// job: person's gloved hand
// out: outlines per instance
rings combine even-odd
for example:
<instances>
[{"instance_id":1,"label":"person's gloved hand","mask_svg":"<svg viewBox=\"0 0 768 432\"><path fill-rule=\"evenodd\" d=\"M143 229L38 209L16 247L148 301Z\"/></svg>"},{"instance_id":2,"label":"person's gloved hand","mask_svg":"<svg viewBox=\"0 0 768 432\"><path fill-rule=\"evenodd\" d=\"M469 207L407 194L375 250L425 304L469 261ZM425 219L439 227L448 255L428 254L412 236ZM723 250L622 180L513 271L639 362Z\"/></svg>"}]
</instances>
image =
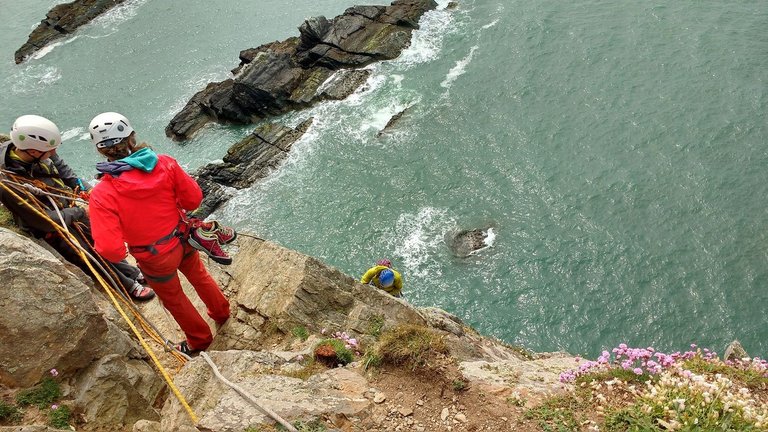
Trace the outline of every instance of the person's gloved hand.
<instances>
[{"instance_id":1,"label":"person's gloved hand","mask_svg":"<svg viewBox=\"0 0 768 432\"><path fill-rule=\"evenodd\" d=\"M41 196L45 194L43 190L29 183L24 183L23 186L26 190L36 196Z\"/></svg>"}]
</instances>

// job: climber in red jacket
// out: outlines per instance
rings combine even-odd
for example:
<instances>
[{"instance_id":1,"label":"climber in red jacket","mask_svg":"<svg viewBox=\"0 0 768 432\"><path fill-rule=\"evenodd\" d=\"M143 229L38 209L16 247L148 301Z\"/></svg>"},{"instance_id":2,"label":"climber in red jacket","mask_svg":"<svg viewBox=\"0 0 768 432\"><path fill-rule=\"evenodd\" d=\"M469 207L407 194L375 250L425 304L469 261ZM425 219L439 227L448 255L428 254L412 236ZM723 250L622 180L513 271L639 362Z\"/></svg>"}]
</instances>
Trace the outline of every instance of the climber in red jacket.
<instances>
[{"instance_id":1,"label":"climber in red jacket","mask_svg":"<svg viewBox=\"0 0 768 432\"><path fill-rule=\"evenodd\" d=\"M88 128L97 150L109 160L96 164L102 180L91 191L90 210L95 248L104 258L117 263L126 256L125 243L137 262L149 284L180 326L186 337L176 348L188 355L205 349L212 343L212 331L182 290L177 270L183 273L207 307L207 314L220 326L229 319L230 305L218 285L205 268L196 249L186 239L189 227L186 212L196 209L202 201L202 192L196 181L185 172L173 158L167 155L158 155L144 143L137 145L134 130L123 115L109 111L95 117ZM219 243L229 243L236 235L232 229L218 225L193 239L231 261L219 247Z\"/></svg>"}]
</instances>

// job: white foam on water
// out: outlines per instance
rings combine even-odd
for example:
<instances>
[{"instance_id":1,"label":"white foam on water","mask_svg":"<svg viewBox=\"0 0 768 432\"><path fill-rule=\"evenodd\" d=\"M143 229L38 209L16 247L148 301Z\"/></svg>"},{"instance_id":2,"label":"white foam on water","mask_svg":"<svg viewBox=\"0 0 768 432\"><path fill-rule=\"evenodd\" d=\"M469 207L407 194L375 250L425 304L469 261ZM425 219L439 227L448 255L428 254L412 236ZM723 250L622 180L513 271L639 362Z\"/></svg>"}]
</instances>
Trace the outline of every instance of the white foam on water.
<instances>
[{"instance_id":1,"label":"white foam on water","mask_svg":"<svg viewBox=\"0 0 768 432\"><path fill-rule=\"evenodd\" d=\"M493 27L498 24L499 20L500 19L497 19L493 21L492 22L481 27L483 29L487 29Z\"/></svg>"},{"instance_id":2,"label":"white foam on water","mask_svg":"<svg viewBox=\"0 0 768 432\"><path fill-rule=\"evenodd\" d=\"M420 29L413 32L411 39L411 45L403 51L399 57L391 61L392 63L407 69L415 65L431 61L436 59L441 51L442 45L446 35L457 30L453 13L445 9L449 1L447 0L442 0L438 2L438 9L424 13L419 22Z\"/></svg>"},{"instance_id":3,"label":"white foam on water","mask_svg":"<svg viewBox=\"0 0 768 432\"><path fill-rule=\"evenodd\" d=\"M62 76L58 68L54 66L35 64L37 65L27 65L16 73L6 78L6 88L10 88L11 92L18 94L29 93L27 92L37 93L41 92L44 88L59 80Z\"/></svg>"},{"instance_id":4,"label":"white foam on water","mask_svg":"<svg viewBox=\"0 0 768 432\"><path fill-rule=\"evenodd\" d=\"M397 221L394 235L390 237L392 242L397 242L394 246L395 255L399 257L409 275L420 278L431 276L437 276L441 274L440 266L437 260L437 255L443 247L444 237L449 230L455 225L455 220L449 215L447 210L431 207L424 207L419 210L417 214L402 214Z\"/></svg>"},{"instance_id":5,"label":"white foam on water","mask_svg":"<svg viewBox=\"0 0 768 432\"><path fill-rule=\"evenodd\" d=\"M480 252L493 246L495 242L496 236L495 232L494 232L493 228L488 228L485 232L486 235L483 241L485 245L484 247L477 249L469 253L469 255L474 255Z\"/></svg>"},{"instance_id":6,"label":"white foam on water","mask_svg":"<svg viewBox=\"0 0 768 432\"><path fill-rule=\"evenodd\" d=\"M478 48L478 46L473 46L470 51L466 57L456 62L455 66L449 71L446 77L440 85L445 88L450 88L452 84L457 78L465 73L468 66L472 60L474 53Z\"/></svg>"},{"instance_id":7,"label":"white foam on water","mask_svg":"<svg viewBox=\"0 0 768 432\"><path fill-rule=\"evenodd\" d=\"M113 8L91 21L90 25L101 27L105 29L115 30L118 25L135 17L139 8L148 1L146 0L131 0L123 3Z\"/></svg>"},{"instance_id":8,"label":"white foam on water","mask_svg":"<svg viewBox=\"0 0 768 432\"><path fill-rule=\"evenodd\" d=\"M36 52L29 56L29 60L36 60L42 58L46 55L51 52L56 48L67 44L79 38L79 36L74 36L48 45L42 48Z\"/></svg>"},{"instance_id":9,"label":"white foam on water","mask_svg":"<svg viewBox=\"0 0 768 432\"><path fill-rule=\"evenodd\" d=\"M74 127L63 132L62 135L62 141L66 141L75 137L80 136L77 140L81 140L83 135L89 138L89 136L86 132L84 135L85 128L81 127Z\"/></svg>"}]
</instances>

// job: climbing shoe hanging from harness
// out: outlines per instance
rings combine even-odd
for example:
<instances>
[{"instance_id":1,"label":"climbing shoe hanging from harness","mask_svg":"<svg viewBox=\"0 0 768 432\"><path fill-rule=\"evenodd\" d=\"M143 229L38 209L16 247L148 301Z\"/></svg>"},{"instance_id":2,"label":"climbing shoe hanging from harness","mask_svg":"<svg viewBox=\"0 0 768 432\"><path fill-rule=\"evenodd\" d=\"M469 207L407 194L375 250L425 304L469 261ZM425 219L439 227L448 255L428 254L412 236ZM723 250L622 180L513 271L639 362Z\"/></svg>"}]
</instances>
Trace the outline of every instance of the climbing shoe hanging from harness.
<instances>
[{"instance_id":1,"label":"climbing shoe hanging from harness","mask_svg":"<svg viewBox=\"0 0 768 432\"><path fill-rule=\"evenodd\" d=\"M215 233L207 231L197 228L193 228L190 232L188 240L189 244L195 248L205 253L214 261L223 265L229 265L232 263L232 259L221 247L218 237Z\"/></svg>"}]
</instances>

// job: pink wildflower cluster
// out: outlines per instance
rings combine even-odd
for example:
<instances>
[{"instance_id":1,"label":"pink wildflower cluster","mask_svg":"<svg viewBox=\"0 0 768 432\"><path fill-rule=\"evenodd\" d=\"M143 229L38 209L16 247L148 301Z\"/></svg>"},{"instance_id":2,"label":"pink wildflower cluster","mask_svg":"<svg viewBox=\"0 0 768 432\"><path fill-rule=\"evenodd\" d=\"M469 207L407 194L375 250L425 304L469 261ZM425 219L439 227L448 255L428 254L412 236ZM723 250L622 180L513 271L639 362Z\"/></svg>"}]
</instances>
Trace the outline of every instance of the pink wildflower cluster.
<instances>
[{"instance_id":1,"label":"pink wildflower cluster","mask_svg":"<svg viewBox=\"0 0 768 432\"><path fill-rule=\"evenodd\" d=\"M360 355L359 348L359 344L356 338L351 337L345 332L334 332L331 336L343 342L346 349L355 351L355 354L359 356ZM329 332L324 327L321 331L321 334L325 335Z\"/></svg>"},{"instance_id":2,"label":"pink wildflower cluster","mask_svg":"<svg viewBox=\"0 0 768 432\"><path fill-rule=\"evenodd\" d=\"M768 360L762 359L758 357L753 358L739 359L726 361L725 364L739 369L746 370L753 370L757 371L761 373L765 376L768 376Z\"/></svg>"},{"instance_id":3,"label":"pink wildflower cluster","mask_svg":"<svg viewBox=\"0 0 768 432\"><path fill-rule=\"evenodd\" d=\"M707 360L717 359L716 353L708 349L698 350L695 344L691 344L691 350L682 353L678 352L667 354L656 351L653 347L643 348L632 348L623 343L609 352L604 350L596 361L588 361L581 363L577 369L569 370L560 374L560 381L566 383L573 382L577 377L601 370L606 370L618 367L625 370L629 370L638 375L648 374L655 375L669 368L677 362L690 359L698 355Z\"/></svg>"}]
</instances>

